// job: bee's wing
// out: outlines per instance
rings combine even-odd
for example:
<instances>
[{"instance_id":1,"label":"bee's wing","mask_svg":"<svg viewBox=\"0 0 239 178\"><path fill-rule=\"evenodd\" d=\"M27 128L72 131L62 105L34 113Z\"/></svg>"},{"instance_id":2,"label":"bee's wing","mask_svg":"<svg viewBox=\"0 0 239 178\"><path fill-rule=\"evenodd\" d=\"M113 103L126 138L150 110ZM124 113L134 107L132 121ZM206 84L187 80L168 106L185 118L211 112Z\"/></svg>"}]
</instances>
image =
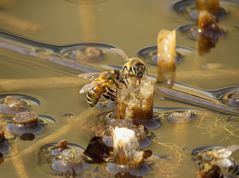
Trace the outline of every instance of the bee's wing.
<instances>
[{"instance_id":1,"label":"bee's wing","mask_svg":"<svg viewBox=\"0 0 239 178\"><path fill-rule=\"evenodd\" d=\"M122 49L118 48L110 48L110 52L114 53L118 55L124 59L124 60L128 60L130 58L128 56Z\"/></svg>"},{"instance_id":2,"label":"bee's wing","mask_svg":"<svg viewBox=\"0 0 239 178\"><path fill-rule=\"evenodd\" d=\"M85 85L80 89L79 93L82 94L86 93L95 86L93 83L89 83Z\"/></svg>"},{"instance_id":3,"label":"bee's wing","mask_svg":"<svg viewBox=\"0 0 239 178\"><path fill-rule=\"evenodd\" d=\"M226 150L230 151L231 153L238 150L239 149L239 145L233 145L226 147Z\"/></svg>"},{"instance_id":4,"label":"bee's wing","mask_svg":"<svg viewBox=\"0 0 239 178\"><path fill-rule=\"evenodd\" d=\"M94 87L101 84L105 82L106 81L94 81L92 82L87 84L82 87L79 93L82 94L86 93Z\"/></svg>"},{"instance_id":5,"label":"bee's wing","mask_svg":"<svg viewBox=\"0 0 239 178\"><path fill-rule=\"evenodd\" d=\"M97 72L94 72L90 73L83 73L78 75L78 76L88 80L92 81L98 77L99 75L99 73Z\"/></svg>"}]
</instances>

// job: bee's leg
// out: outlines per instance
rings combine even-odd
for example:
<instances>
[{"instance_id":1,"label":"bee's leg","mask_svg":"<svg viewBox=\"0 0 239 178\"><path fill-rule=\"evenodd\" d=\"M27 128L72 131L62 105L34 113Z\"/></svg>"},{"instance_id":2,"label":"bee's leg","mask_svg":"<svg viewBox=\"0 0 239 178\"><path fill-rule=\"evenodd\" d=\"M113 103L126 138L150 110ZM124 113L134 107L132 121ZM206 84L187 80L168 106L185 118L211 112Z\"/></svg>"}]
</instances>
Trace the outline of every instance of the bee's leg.
<instances>
[{"instance_id":1,"label":"bee's leg","mask_svg":"<svg viewBox=\"0 0 239 178\"><path fill-rule=\"evenodd\" d=\"M127 66L123 66L122 70L122 74L125 70L129 71L128 70Z\"/></svg>"},{"instance_id":2,"label":"bee's leg","mask_svg":"<svg viewBox=\"0 0 239 178\"><path fill-rule=\"evenodd\" d=\"M147 68L146 67L145 69L147 76L148 74Z\"/></svg>"},{"instance_id":3,"label":"bee's leg","mask_svg":"<svg viewBox=\"0 0 239 178\"><path fill-rule=\"evenodd\" d=\"M124 79L127 83L128 85L129 83L128 78L129 76L128 75L124 75ZM126 87L127 89L127 86Z\"/></svg>"}]
</instances>

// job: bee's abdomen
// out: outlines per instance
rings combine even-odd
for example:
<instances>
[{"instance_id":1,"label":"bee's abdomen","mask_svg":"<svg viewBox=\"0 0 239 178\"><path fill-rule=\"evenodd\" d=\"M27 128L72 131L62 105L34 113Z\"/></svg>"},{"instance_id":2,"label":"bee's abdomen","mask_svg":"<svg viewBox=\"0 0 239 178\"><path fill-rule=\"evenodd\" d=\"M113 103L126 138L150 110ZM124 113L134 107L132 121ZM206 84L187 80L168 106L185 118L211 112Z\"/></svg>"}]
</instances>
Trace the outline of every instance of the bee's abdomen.
<instances>
[{"instance_id":1,"label":"bee's abdomen","mask_svg":"<svg viewBox=\"0 0 239 178\"><path fill-rule=\"evenodd\" d=\"M239 164L236 163L228 169L229 173L234 176L239 176Z\"/></svg>"},{"instance_id":2,"label":"bee's abdomen","mask_svg":"<svg viewBox=\"0 0 239 178\"><path fill-rule=\"evenodd\" d=\"M92 89L88 91L87 96L87 102L91 107L95 106L98 102L101 96L101 94L106 90L99 87L95 87L93 88Z\"/></svg>"}]
</instances>

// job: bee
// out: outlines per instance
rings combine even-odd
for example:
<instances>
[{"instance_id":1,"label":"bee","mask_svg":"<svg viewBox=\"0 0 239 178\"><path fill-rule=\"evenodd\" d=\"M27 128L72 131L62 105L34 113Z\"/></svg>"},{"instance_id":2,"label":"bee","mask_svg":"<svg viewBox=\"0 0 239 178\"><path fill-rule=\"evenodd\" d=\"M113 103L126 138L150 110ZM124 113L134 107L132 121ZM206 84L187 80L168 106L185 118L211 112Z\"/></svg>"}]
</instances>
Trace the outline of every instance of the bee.
<instances>
[{"instance_id":1,"label":"bee","mask_svg":"<svg viewBox=\"0 0 239 178\"><path fill-rule=\"evenodd\" d=\"M219 178L223 178L225 173L225 175L229 175L233 177L235 176L239 176L239 166L237 162L233 160L234 159L230 157L233 152L239 149L239 145L231 145L233 146L223 147L216 147L206 150L203 151L197 154L195 158L196 164L199 170L199 177L202 178L215 178L213 177Z\"/></svg>"},{"instance_id":2,"label":"bee","mask_svg":"<svg viewBox=\"0 0 239 178\"><path fill-rule=\"evenodd\" d=\"M127 77L136 77L140 82L141 78L146 74L144 73L148 74L146 67L144 63L141 59L137 58L129 58L127 62L126 62L122 68L122 74L126 76Z\"/></svg>"},{"instance_id":3,"label":"bee","mask_svg":"<svg viewBox=\"0 0 239 178\"><path fill-rule=\"evenodd\" d=\"M115 88L120 88L120 83L124 84L127 87L123 77L120 72L119 70L109 70L111 71L107 71L100 73L86 73L78 75L81 77L85 77L83 78L88 79L92 82L83 86L80 91L81 94L86 93L87 93L87 102L91 107L95 106L98 102L101 96L102 96L108 100L115 101L116 94L116 90L115 90L111 88L117 87Z\"/></svg>"}]
</instances>

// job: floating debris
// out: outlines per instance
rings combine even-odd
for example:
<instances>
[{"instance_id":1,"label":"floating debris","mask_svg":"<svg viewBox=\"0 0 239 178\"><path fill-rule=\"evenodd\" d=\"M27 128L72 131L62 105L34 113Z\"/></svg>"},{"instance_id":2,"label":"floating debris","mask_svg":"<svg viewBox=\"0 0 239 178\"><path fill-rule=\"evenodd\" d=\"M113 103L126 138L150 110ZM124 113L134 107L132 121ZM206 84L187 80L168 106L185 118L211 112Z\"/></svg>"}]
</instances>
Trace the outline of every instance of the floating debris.
<instances>
[{"instance_id":1,"label":"floating debris","mask_svg":"<svg viewBox=\"0 0 239 178\"><path fill-rule=\"evenodd\" d=\"M11 105L13 108L26 109L31 107L38 106L40 105L40 101L37 98L30 96L22 94L19 94L10 93L6 94L1 94L0 97L0 103L3 104Z\"/></svg>"},{"instance_id":2,"label":"floating debris","mask_svg":"<svg viewBox=\"0 0 239 178\"><path fill-rule=\"evenodd\" d=\"M60 176L69 175L75 176L81 174L82 172L90 167L91 166L84 161L85 157L83 153L84 152L83 148L78 145L70 143L69 144L66 140L62 140L61 142L44 145L40 148L40 149L38 157L39 158L39 162L42 168L46 171L51 174Z\"/></svg>"},{"instance_id":3,"label":"floating debris","mask_svg":"<svg viewBox=\"0 0 239 178\"><path fill-rule=\"evenodd\" d=\"M53 123L55 122L54 119L46 115L39 115L36 113L32 111L25 111L27 112L23 112L17 113L13 118L11 123L10 120L7 124L7 131L13 134L18 136L24 140L29 139L31 140L35 138L35 136L41 136L44 132L46 129L47 124Z\"/></svg>"},{"instance_id":4,"label":"floating debris","mask_svg":"<svg viewBox=\"0 0 239 178\"><path fill-rule=\"evenodd\" d=\"M85 170L89 168L89 165L83 160L82 151L81 149L75 148L68 148L70 149L65 149L58 155L52 159L52 166L51 164L52 169L58 172L65 173L73 175L76 175L81 173Z\"/></svg>"},{"instance_id":5,"label":"floating debris","mask_svg":"<svg viewBox=\"0 0 239 178\"><path fill-rule=\"evenodd\" d=\"M233 91L235 92L231 92L224 94L222 98L221 99L223 103L227 105L232 107L239 108L239 91Z\"/></svg>"},{"instance_id":6,"label":"floating debris","mask_svg":"<svg viewBox=\"0 0 239 178\"><path fill-rule=\"evenodd\" d=\"M161 117L165 118L170 122L174 124L181 124L189 122L200 117L200 112L196 110L190 110L192 109L186 110L186 109L184 110L177 110L163 113Z\"/></svg>"},{"instance_id":7,"label":"floating debris","mask_svg":"<svg viewBox=\"0 0 239 178\"><path fill-rule=\"evenodd\" d=\"M65 51L64 55L65 57L78 61L85 61L89 62L102 61L104 59L105 55L104 51L102 49L94 47L85 47L87 48L79 49L75 49L71 51L67 51L67 54Z\"/></svg>"}]
</instances>

